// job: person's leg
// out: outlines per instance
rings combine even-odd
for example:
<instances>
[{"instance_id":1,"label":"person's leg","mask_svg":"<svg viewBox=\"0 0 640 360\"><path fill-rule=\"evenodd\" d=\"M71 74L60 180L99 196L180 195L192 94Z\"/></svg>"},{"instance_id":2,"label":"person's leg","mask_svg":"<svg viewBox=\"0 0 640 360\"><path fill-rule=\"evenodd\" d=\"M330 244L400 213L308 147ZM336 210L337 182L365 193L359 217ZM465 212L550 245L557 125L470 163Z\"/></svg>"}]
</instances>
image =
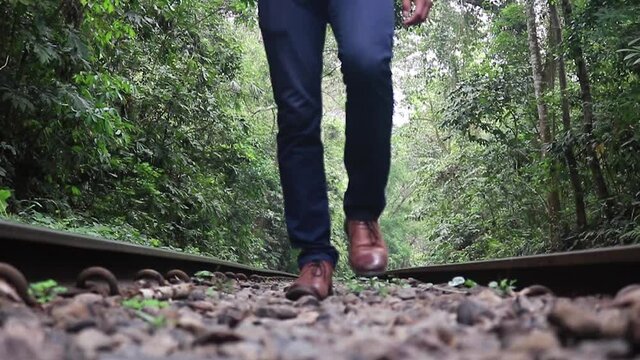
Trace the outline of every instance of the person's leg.
<instances>
[{"instance_id":1,"label":"person's leg","mask_svg":"<svg viewBox=\"0 0 640 360\"><path fill-rule=\"evenodd\" d=\"M329 21L334 31L339 48L339 57L342 63L342 69L347 90L346 118L346 140L344 160L349 179L349 183L344 199L344 208L347 220L376 221L385 207L385 190L389 174L391 150L390 146L393 110L393 91L390 65L392 54L394 27L394 0L329 0Z\"/></svg>"},{"instance_id":2,"label":"person's leg","mask_svg":"<svg viewBox=\"0 0 640 360\"><path fill-rule=\"evenodd\" d=\"M259 0L259 20L269 64L275 100L278 108L278 161L284 197L286 222L289 236L293 247L303 249L298 260L300 268L313 261L328 261L335 267L338 256L336 249L330 243L330 223L320 126L322 113L321 90L322 60L327 22L326 1L286 0Z\"/></svg>"}]
</instances>

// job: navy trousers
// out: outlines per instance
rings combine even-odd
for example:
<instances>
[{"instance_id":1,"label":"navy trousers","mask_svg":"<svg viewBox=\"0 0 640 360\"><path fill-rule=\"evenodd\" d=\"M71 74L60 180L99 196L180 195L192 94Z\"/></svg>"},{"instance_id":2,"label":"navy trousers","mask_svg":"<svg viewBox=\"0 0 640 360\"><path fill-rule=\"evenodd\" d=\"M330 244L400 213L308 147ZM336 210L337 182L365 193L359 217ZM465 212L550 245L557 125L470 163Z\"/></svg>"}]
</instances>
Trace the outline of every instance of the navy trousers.
<instances>
[{"instance_id":1,"label":"navy trousers","mask_svg":"<svg viewBox=\"0 0 640 360\"><path fill-rule=\"evenodd\" d=\"M297 263L301 267L310 261L328 260L335 265L338 258L337 250L330 243L330 220L321 136L322 101L321 96L321 82L323 66L323 53L327 24L331 25L337 41L347 95L346 108L346 140L344 159L349 181L343 204L346 218L356 220L376 220L385 208L385 192L390 166L390 144L393 109L393 93L390 64L392 56L394 24L394 0L259 0L259 20L268 60L275 101L278 109L278 160L284 198L286 224L293 247L302 249Z\"/></svg>"}]
</instances>

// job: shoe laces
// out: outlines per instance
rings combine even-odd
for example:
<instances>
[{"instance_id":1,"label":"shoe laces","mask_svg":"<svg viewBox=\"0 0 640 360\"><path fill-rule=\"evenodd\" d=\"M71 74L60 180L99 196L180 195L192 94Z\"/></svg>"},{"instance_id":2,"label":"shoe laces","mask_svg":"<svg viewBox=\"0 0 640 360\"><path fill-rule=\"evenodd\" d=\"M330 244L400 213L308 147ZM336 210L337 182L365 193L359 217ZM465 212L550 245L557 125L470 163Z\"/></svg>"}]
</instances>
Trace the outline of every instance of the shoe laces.
<instances>
[{"instance_id":1,"label":"shoe laces","mask_svg":"<svg viewBox=\"0 0 640 360\"><path fill-rule=\"evenodd\" d=\"M368 221L359 221L360 224L364 224L371 235L369 237L371 245L376 245L380 243L379 231L376 227L376 222L372 220Z\"/></svg>"},{"instance_id":2,"label":"shoe laces","mask_svg":"<svg viewBox=\"0 0 640 360\"><path fill-rule=\"evenodd\" d=\"M319 277L324 275L324 269L320 261L313 261L306 266L305 272L308 271L312 271L312 275L316 277Z\"/></svg>"}]
</instances>

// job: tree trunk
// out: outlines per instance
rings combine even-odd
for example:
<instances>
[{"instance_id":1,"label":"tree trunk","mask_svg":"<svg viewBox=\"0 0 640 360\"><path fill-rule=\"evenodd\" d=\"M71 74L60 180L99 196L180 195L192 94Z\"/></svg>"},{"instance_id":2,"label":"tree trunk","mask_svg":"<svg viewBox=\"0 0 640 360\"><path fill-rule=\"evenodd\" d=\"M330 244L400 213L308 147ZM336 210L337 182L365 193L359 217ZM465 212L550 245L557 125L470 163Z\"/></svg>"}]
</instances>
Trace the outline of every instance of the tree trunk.
<instances>
[{"instance_id":1,"label":"tree trunk","mask_svg":"<svg viewBox=\"0 0 640 360\"><path fill-rule=\"evenodd\" d=\"M573 145L573 139L570 115L570 107L567 90L567 77L564 59L562 53L557 53L557 64L559 84L561 93L561 101L563 130L567 137L567 141L563 146L563 150L569 174L570 181L573 189L576 217L577 230L581 231L585 229L587 224L583 185L579 173L576 159L574 154ZM551 36L556 49L561 49L562 41L562 29L560 23L556 6L553 1L549 1L549 14L551 26Z\"/></svg>"},{"instance_id":2,"label":"tree trunk","mask_svg":"<svg viewBox=\"0 0 640 360\"><path fill-rule=\"evenodd\" d=\"M591 85L586 63L584 59L583 51L572 24L572 8L570 0L562 0L563 15L565 22L569 26L573 36L573 40L569 43L570 53L574 60L581 92L581 96L583 111L583 130L587 140L586 149L588 163L594 182L596 194L600 200L605 202L605 214L608 218L612 218L612 209L610 195L602 171L599 159L597 155L596 149L598 145L593 136L593 125L594 121L593 106L593 102L591 92Z\"/></svg>"},{"instance_id":3,"label":"tree trunk","mask_svg":"<svg viewBox=\"0 0 640 360\"><path fill-rule=\"evenodd\" d=\"M542 143L541 152L543 159L549 158L549 150L553 141L548 121L548 109L544 97L545 87L540 48L537 33L537 28L535 11L534 6L534 0L526 0L527 19L528 41L534 88L537 106L538 118L538 125ZM552 165L550 171L549 191L547 197L547 210L550 221L550 235L556 246L559 233L558 228L560 203L554 166Z\"/></svg>"}]
</instances>

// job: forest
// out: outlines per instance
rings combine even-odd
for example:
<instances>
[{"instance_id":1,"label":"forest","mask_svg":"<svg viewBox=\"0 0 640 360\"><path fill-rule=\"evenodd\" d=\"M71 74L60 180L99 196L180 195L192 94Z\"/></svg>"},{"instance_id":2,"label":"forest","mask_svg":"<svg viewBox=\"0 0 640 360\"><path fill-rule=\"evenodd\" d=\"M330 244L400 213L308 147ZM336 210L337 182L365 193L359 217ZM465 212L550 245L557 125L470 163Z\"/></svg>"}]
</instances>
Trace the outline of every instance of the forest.
<instances>
[{"instance_id":1,"label":"forest","mask_svg":"<svg viewBox=\"0 0 640 360\"><path fill-rule=\"evenodd\" d=\"M295 271L295 253L288 244L276 158L276 113L254 0L0 0L0 218L214 257L268 268ZM382 228L390 249L390 267L395 268L640 243L640 3L636 0L436 0L428 22L420 27L404 28L398 20L393 63L395 102L392 167ZM329 33L325 49L323 138L333 226L332 241L345 254L342 199L347 183L343 162L345 94L335 42ZM338 270L348 274L344 255Z\"/></svg>"}]
</instances>

